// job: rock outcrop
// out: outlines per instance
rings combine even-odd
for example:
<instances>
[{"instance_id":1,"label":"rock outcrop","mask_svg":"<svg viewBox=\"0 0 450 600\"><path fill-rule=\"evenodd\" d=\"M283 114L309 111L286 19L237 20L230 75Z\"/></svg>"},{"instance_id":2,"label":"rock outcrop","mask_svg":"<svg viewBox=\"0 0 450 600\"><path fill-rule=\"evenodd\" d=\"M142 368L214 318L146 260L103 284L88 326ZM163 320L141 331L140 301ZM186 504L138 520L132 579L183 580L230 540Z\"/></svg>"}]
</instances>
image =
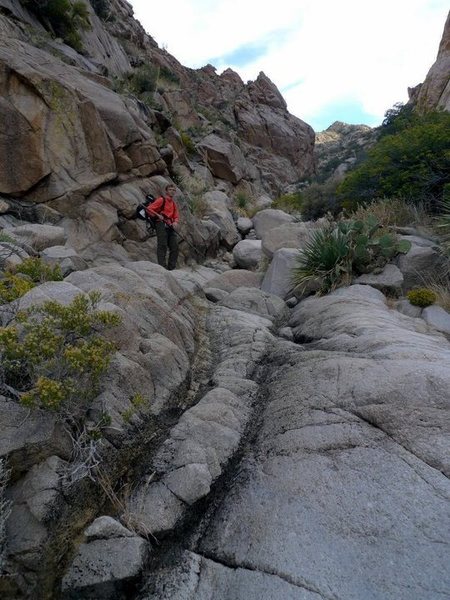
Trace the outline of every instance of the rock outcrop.
<instances>
[{"instance_id":1,"label":"rock outcrop","mask_svg":"<svg viewBox=\"0 0 450 600\"><path fill-rule=\"evenodd\" d=\"M450 111L450 14L449 12L445 25L436 60L430 69L423 83L409 90L410 95L410 99L421 113L435 109L442 109Z\"/></svg>"},{"instance_id":2,"label":"rock outcrop","mask_svg":"<svg viewBox=\"0 0 450 600\"><path fill-rule=\"evenodd\" d=\"M346 172L360 162L367 151L375 142L377 137L376 131L371 127L364 125L353 125L344 123L337 121L331 125L325 130L316 134L314 154L315 153L318 177L322 181L329 179L338 182L343 179Z\"/></svg>"}]
</instances>

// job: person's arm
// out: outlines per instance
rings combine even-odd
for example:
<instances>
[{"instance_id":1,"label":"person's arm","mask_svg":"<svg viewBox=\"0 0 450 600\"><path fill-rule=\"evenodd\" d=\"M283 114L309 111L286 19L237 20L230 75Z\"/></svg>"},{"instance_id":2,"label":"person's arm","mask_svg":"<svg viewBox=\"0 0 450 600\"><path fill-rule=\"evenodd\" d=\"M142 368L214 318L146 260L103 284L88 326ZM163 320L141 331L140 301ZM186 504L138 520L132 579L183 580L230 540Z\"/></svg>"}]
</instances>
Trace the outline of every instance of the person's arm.
<instances>
[{"instance_id":1,"label":"person's arm","mask_svg":"<svg viewBox=\"0 0 450 600\"><path fill-rule=\"evenodd\" d=\"M178 208L175 202L174 203L174 210L173 223L174 225L178 225L179 217L179 213Z\"/></svg>"}]
</instances>

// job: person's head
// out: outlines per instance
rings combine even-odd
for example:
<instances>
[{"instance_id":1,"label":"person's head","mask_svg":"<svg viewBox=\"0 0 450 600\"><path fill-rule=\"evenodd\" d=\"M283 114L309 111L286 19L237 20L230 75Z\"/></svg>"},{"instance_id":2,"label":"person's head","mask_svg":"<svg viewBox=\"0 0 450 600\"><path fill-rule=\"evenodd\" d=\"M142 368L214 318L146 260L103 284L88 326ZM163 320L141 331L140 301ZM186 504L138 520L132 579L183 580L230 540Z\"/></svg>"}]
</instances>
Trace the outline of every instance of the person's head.
<instances>
[{"instance_id":1,"label":"person's head","mask_svg":"<svg viewBox=\"0 0 450 600\"><path fill-rule=\"evenodd\" d=\"M165 189L166 193L168 196L172 197L175 195L176 191L176 186L173 184L168 184Z\"/></svg>"}]
</instances>

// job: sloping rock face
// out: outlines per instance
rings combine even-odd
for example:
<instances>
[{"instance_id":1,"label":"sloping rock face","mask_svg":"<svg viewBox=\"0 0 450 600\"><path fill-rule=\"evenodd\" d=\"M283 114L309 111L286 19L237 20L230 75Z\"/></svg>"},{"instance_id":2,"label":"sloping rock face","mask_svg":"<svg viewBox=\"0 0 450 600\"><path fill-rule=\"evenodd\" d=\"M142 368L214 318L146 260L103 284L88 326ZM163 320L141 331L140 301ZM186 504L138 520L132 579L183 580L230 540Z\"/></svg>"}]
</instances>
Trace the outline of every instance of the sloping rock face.
<instances>
[{"instance_id":1,"label":"sloping rock face","mask_svg":"<svg viewBox=\"0 0 450 600\"><path fill-rule=\"evenodd\" d=\"M436 60L430 69L424 82L415 88L409 90L411 98L420 113L435 109L442 109L450 111L450 14L449 12L445 25L437 56Z\"/></svg>"},{"instance_id":2,"label":"sloping rock face","mask_svg":"<svg viewBox=\"0 0 450 600\"><path fill-rule=\"evenodd\" d=\"M251 598L291 598L297 600L360 600L365 597L380 600L439 599L450 583L445 573L449 493L448 470L448 400L446 393L450 347L447 340L413 320L387 308L383 294L367 286L356 285L325 297L308 299L297 306L290 320L296 338L310 341L302 346L277 340L266 363L263 395L258 397L259 419L245 449L237 476L231 476L221 495L190 538L179 537L179 546L165 555L162 566L148 578L145 600L206 600L213 597L240 600Z\"/></svg>"},{"instance_id":3,"label":"sloping rock face","mask_svg":"<svg viewBox=\"0 0 450 600\"><path fill-rule=\"evenodd\" d=\"M7 422L0 421L1 457L8 458L13 473L9 495L14 507L7 522L9 575L0 585L3 598L47 598L226 599L271 598L359 600L368 597L378 600L436 600L445 594L450 582L446 578L449 490L449 340L422 319L410 318L389 307L382 293L368 285L353 285L321 298L309 297L290 311L282 299L259 289L260 275L232 269L219 275L207 267L169 272L149 262L132 262L125 265L109 265L72 273L65 281L42 284L22 298L22 308L52 298L67 304L76 294L99 289L103 295L101 307L121 314L124 322L112 335L117 347L103 390L88 413L93 421L107 410L110 419L101 444L102 469L109 479L99 488L85 482L68 488L63 475L74 466L68 436L53 415L28 410L11 400L3 400ZM216 304L206 302L202 289L222 288L223 298ZM141 393L148 401L128 417L134 393Z\"/></svg>"}]
</instances>

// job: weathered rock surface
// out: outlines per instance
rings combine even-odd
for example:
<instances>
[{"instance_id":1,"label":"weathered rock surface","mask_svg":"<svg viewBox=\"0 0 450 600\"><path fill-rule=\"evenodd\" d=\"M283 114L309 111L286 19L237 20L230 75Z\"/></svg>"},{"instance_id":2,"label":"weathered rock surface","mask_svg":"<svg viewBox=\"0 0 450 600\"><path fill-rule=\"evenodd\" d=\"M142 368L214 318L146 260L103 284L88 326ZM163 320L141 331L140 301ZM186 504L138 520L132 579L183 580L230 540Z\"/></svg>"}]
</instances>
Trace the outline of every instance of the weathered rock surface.
<instances>
[{"instance_id":1,"label":"weathered rock surface","mask_svg":"<svg viewBox=\"0 0 450 600\"><path fill-rule=\"evenodd\" d=\"M267 232L283 224L294 222L294 217L281 210L268 208L258 212L252 219L256 234L259 239L262 239Z\"/></svg>"},{"instance_id":2,"label":"weathered rock surface","mask_svg":"<svg viewBox=\"0 0 450 600\"><path fill-rule=\"evenodd\" d=\"M197 534L189 540L180 540L181 552L169 554L164 565L148 581L145 599L221 598L243 600L249 597L274 598L358 600L368 597L379 600L419 600L425 597L435 600L446 595L449 582L445 571L450 489L448 481L448 402L447 392L450 345L443 337L430 335L424 325L388 308L383 295L369 286L354 285L325 297L306 299L294 310L291 322L297 336L311 341L302 348L283 340L274 346L265 380L266 401L261 414L256 435L249 442L244 459L216 509L206 516Z\"/></svg>"},{"instance_id":3,"label":"weathered rock surface","mask_svg":"<svg viewBox=\"0 0 450 600\"><path fill-rule=\"evenodd\" d=\"M450 13L446 21L436 60L430 69L423 83L409 92L413 95L412 99L420 112L424 112L428 110L439 109L450 111Z\"/></svg>"},{"instance_id":4,"label":"weathered rock surface","mask_svg":"<svg viewBox=\"0 0 450 600\"><path fill-rule=\"evenodd\" d=\"M402 273L396 265L392 264L387 264L380 273L370 273L361 275L354 280L354 284L362 284L369 285L381 291L387 295L397 297L401 295L404 278Z\"/></svg>"},{"instance_id":5,"label":"weathered rock surface","mask_svg":"<svg viewBox=\"0 0 450 600\"><path fill-rule=\"evenodd\" d=\"M337 181L341 180L346 172L356 163L358 155L370 148L376 142L377 134L375 130L366 125L354 125L336 121L325 130L316 134L314 152L317 163L317 171L320 175L322 179L331 179Z\"/></svg>"},{"instance_id":6,"label":"weathered rock surface","mask_svg":"<svg viewBox=\"0 0 450 600\"><path fill-rule=\"evenodd\" d=\"M241 240L233 247L233 256L236 264L239 268L246 269L253 269L257 268L261 261L262 256L261 241L259 240Z\"/></svg>"},{"instance_id":7,"label":"weathered rock surface","mask_svg":"<svg viewBox=\"0 0 450 600\"><path fill-rule=\"evenodd\" d=\"M315 227L310 223L305 223L286 223L265 231L261 234L262 242L262 250L265 256L272 259L275 252L281 248L293 248L300 250L308 239L311 231Z\"/></svg>"},{"instance_id":8,"label":"weathered rock surface","mask_svg":"<svg viewBox=\"0 0 450 600\"><path fill-rule=\"evenodd\" d=\"M261 289L266 292L273 294L285 299L291 295L294 288L294 283L292 279L292 270L296 263L299 253L298 249L290 248L281 248L274 253L273 258L265 275L261 285Z\"/></svg>"}]
</instances>

